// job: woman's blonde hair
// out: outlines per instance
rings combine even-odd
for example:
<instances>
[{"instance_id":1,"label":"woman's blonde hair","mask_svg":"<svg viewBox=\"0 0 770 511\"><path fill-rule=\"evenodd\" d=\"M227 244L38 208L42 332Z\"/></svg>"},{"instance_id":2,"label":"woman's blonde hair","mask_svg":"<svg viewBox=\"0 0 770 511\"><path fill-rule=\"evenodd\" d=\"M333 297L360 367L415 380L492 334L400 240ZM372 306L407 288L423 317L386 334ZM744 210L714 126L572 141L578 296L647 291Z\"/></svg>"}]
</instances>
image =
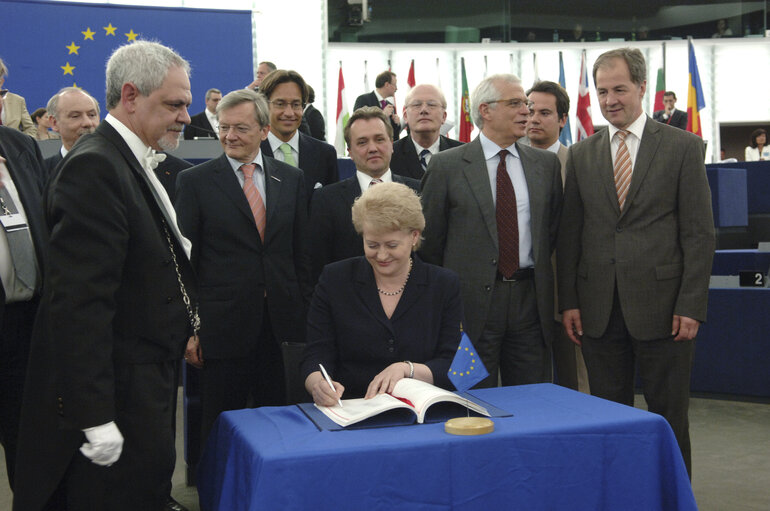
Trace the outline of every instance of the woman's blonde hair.
<instances>
[{"instance_id":1,"label":"woman's blonde hair","mask_svg":"<svg viewBox=\"0 0 770 511\"><path fill-rule=\"evenodd\" d=\"M412 189L403 184L393 182L391 183L382 183L369 187L354 203L352 207L352 217L354 228L361 235L365 224L376 232L381 233L399 230L410 232L416 230L421 233L425 227L425 220L420 199ZM419 237L414 248L418 248L421 241Z\"/></svg>"}]
</instances>

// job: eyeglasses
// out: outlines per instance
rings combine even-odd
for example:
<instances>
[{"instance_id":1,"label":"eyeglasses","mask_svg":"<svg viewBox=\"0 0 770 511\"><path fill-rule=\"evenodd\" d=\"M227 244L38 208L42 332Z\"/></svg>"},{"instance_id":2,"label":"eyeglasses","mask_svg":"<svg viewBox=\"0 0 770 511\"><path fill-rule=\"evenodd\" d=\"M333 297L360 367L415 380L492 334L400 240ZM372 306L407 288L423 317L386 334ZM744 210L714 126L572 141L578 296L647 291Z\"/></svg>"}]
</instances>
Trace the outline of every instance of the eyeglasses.
<instances>
[{"instance_id":1,"label":"eyeglasses","mask_svg":"<svg viewBox=\"0 0 770 511\"><path fill-rule=\"evenodd\" d=\"M237 125L229 126L231 125L220 124L218 129L221 134L227 134L232 128L239 134L243 135L248 134L252 130L253 130L255 126L241 125Z\"/></svg>"},{"instance_id":2,"label":"eyeglasses","mask_svg":"<svg viewBox=\"0 0 770 511\"><path fill-rule=\"evenodd\" d=\"M295 111L299 111L303 109L305 105L302 101L295 101L289 102L282 100L275 100L267 102L277 109L282 110L289 106Z\"/></svg>"},{"instance_id":3,"label":"eyeglasses","mask_svg":"<svg viewBox=\"0 0 770 511\"><path fill-rule=\"evenodd\" d=\"M406 108L419 110L424 107L429 110L435 110L439 108L444 108L442 104L438 102L434 101L417 101L409 104Z\"/></svg>"},{"instance_id":4,"label":"eyeglasses","mask_svg":"<svg viewBox=\"0 0 770 511\"><path fill-rule=\"evenodd\" d=\"M527 105L527 101L520 99L515 98L511 99L503 99L490 101L486 102L488 104L501 103L514 109L518 109L522 107Z\"/></svg>"}]
</instances>

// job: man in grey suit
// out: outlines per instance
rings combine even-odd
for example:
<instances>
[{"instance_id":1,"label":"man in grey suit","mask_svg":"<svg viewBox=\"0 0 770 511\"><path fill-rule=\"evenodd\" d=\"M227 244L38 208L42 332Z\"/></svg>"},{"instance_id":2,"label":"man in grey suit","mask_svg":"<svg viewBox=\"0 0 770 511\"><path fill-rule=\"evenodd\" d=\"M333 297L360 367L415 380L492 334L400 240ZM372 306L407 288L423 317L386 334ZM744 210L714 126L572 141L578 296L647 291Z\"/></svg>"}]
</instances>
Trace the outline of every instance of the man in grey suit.
<instances>
[{"instance_id":1,"label":"man in grey suit","mask_svg":"<svg viewBox=\"0 0 770 511\"><path fill-rule=\"evenodd\" d=\"M562 198L562 186L558 159L551 153L519 144L517 140L524 136L529 110L521 81L515 75L493 75L478 84L471 97L471 116L482 133L471 143L433 155L422 183L426 222L425 239L421 253L426 262L442 265L460 273L466 330L491 376L479 385L496 385L499 368L503 386L550 381L554 302L551 256L557 230Z\"/></svg>"},{"instance_id":2,"label":"man in grey suit","mask_svg":"<svg viewBox=\"0 0 770 511\"><path fill-rule=\"evenodd\" d=\"M601 110L610 127L569 148L564 206L557 247L560 307L566 332L575 344L582 344L592 394L632 406L634 402L635 363L638 368L649 410L666 418L673 428L689 472L690 454L688 423L689 385L695 337L700 323L706 319L709 278L715 244L710 195L705 169L702 139L648 118L642 111L642 100L646 91L646 64L640 50L625 48L605 52L595 61L593 73Z\"/></svg>"},{"instance_id":3,"label":"man in grey suit","mask_svg":"<svg viewBox=\"0 0 770 511\"><path fill-rule=\"evenodd\" d=\"M529 118L526 131L529 144L533 147L547 150L556 154L561 164L561 175L564 182L566 171L567 148L559 140L561 131L567 122L570 103L569 97L565 89L555 81L538 81L527 92L529 110ZM580 347L571 342L563 330L558 309L555 314L555 334L553 346L553 357L557 383L568 388L588 392L587 374ZM555 265L555 254L552 260Z\"/></svg>"}]
</instances>

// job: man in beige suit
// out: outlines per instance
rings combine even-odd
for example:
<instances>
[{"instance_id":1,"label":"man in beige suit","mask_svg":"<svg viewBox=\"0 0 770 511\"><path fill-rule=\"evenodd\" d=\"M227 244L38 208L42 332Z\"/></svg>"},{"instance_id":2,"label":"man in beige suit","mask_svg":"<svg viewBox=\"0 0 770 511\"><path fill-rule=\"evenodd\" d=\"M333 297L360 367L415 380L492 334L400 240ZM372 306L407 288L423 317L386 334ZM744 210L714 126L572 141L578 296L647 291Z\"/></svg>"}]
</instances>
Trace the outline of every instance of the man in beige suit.
<instances>
[{"instance_id":1,"label":"man in beige suit","mask_svg":"<svg viewBox=\"0 0 770 511\"><path fill-rule=\"evenodd\" d=\"M688 416L690 374L695 339L700 323L706 319L709 278L715 245L710 193L705 171L703 141L692 134L654 121L643 113L642 102L646 89L646 63L639 49L623 48L606 52L597 59L592 69L601 111L610 127L569 148L564 206L557 245L560 308L566 332L576 344L582 344L592 394L633 406L636 364L649 410L669 420L690 473L690 450Z\"/></svg>"},{"instance_id":2,"label":"man in beige suit","mask_svg":"<svg viewBox=\"0 0 770 511\"><path fill-rule=\"evenodd\" d=\"M0 59L0 123L6 126L23 132L34 137L36 133L36 128L27 110L25 101L23 97L12 93L2 88L8 71L2 59Z\"/></svg>"},{"instance_id":3,"label":"man in beige suit","mask_svg":"<svg viewBox=\"0 0 770 511\"><path fill-rule=\"evenodd\" d=\"M529 116L526 129L527 139L532 147L547 150L556 154L561 164L561 173L563 182L566 176L567 147L559 141L560 132L568 121L570 99L565 89L554 81L538 81L527 92L529 111ZM584 361L580 347L571 342L564 331L561 322L561 315L557 310L555 314L556 329L553 346L553 357L556 379L560 385L576 390L588 392L588 379Z\"/></svg>"}]
</instances>

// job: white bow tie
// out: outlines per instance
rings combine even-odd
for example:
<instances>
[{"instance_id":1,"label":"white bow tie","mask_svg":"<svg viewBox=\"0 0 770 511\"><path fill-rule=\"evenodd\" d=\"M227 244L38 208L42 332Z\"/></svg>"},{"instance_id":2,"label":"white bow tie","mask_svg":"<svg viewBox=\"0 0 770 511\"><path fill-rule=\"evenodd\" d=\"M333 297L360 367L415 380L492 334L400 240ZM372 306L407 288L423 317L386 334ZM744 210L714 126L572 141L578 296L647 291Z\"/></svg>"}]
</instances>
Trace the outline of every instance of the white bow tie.
<instances>
[{"instance_id":1,"label":"white bow tie","mask_svg":"<svg viewBox=\"0 0 770 511\"><path fill-rule=\"evenodd\" d=\"M158 153L154 150L149 147L143 158L144 162L144 166L147 168L153 169L157 168L158 164L166 159L167 155L163 153Z\"/></svg>"}]
</instances>

